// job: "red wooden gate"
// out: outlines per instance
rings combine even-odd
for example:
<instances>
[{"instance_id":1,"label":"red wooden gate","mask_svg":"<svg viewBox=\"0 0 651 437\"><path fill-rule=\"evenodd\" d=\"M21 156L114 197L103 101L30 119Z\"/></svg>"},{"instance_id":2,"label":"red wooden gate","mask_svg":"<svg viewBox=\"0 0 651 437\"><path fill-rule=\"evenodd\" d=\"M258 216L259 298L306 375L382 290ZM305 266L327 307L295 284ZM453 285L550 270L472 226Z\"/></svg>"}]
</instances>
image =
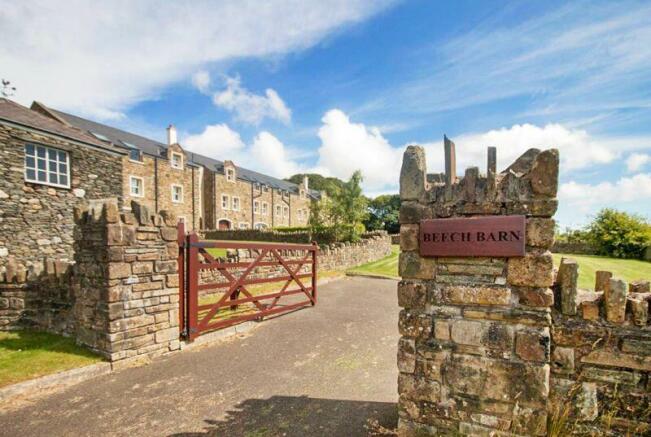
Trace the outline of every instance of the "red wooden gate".
<instances>
[{"instance_id":1,"label":"red wooden gate","mask_svg":"<svg viewBox=\"0 0 651 437\"><path fill-rule=\"evenodd\" d=\"M181 222L178 227L180 290L179 302L180 326L186 338L191 341L202 333L230 326L250 320L260 320L264 317L315 305L317 294L317 262L318 244L290 244L226 241L200 241L196 233L185 234L184 226ZM240 260L242 252L249 255Z\"/></svg>"}]
</instances>

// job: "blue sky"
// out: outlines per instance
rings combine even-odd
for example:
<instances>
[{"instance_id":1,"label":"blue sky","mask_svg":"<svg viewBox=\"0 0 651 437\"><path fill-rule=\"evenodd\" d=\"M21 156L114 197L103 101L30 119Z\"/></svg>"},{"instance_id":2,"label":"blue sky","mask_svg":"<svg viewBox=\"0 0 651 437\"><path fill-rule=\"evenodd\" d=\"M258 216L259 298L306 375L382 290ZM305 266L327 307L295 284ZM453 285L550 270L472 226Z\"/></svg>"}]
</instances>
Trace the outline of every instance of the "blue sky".
<instances>
[{"instance_id":1,"label":"blue sky","mask_svg":"<svg viewBox=\"0 0 651 437\"><path fill-rule=\"evenodd\" d=\"M417 143L426 147L430 171L442 170L442 137L444 132L456 142L460 174L469 164L484 168L486 146L498 146L498 164L503 168L529 147L559 147L562 159L560 208L556 218L562 226L581 226L602 207L612 206L651 217L651 34L651 4L644 2L363 1L179 2L72 2L28 1L19 3L0 0L0 27L16 37L0 42L0 73L19 88L15 98L26 105L35 100L163 141L167 124L174 123L186 148L281 177L304 171L315 171L344 178L357 168L363 170L368 195L396 192L401 154L406 144Z\"/></svg>"}]
</instances>

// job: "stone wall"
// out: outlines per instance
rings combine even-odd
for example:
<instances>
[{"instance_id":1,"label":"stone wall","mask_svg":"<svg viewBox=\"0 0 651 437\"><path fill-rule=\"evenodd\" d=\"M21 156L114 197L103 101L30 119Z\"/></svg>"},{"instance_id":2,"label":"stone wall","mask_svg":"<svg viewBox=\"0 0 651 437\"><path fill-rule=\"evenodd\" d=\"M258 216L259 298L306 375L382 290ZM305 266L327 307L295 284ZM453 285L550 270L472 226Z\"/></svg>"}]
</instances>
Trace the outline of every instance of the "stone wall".
<instances>
[{"instance_id":1,"label":"stone wall","mask_svg":"<svg viewBox=\"0 0 651 437\"><path fill-rule=\"evenodd\" d=\"M400 272L402 279L398 286L400 339L398 347L399 435L546 435L550 431L560 435L600 435L611 432L616 436L624 427L648 432L650 353L648 321L642 315L648 313L648 295L644 294L646 285L635 285L635 294L626 295L626 284L608 279L608 290L601 294L576 290L576 264L565 260L555 280L551 252L553 242L558 170L558 151L530 149L499 175L495 169L495 149L490 149L486 177L476 168L467 169L463 178L456 177L454 166L454 144L446 140L446 174L427 176L424 149L410 145L405 152L401 176L401 241ZM419 228L421 219L480 216L485 215L524 215L526 219L526 256L509 258L451 257L422 257L419 253Z\"/></svg>"},{"instance_id":2,"label":"stone wall","mask_svg":"<svg viewBox=\"0 0 651 437\"><path fill-rule=\"evenodd\" d=\"M318 258L318 264L319 271L344 270L367 263L379 260L391 254L391 238L385 231L378 231L376 232L367 234L361 241L354 243L336 243L325 246L321 246Z\"/></svg>"},{"instance_id":3,"label":"stone wall","mask_svg":"<svg viewBox=\"0 0 651 437\"><path fill-rule=\"evenodd\" d=\"M589 243L573 242L563 242L555 241L551 249L553 253L574 254L597 255L597 249Z\"/></svg>"}]
</instances>

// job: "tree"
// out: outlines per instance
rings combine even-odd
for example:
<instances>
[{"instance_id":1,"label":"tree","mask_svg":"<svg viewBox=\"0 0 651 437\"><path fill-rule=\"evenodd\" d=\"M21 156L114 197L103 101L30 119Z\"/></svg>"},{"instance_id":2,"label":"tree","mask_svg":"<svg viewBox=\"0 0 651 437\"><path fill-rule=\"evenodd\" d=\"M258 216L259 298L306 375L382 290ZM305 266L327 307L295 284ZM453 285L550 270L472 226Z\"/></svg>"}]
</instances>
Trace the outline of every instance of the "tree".
<instances>
[{"instance_id":1,"label":"tree","mask_svg":"<svg viewBox=\"0 0 651 437\"><path fill-rule=\"evenodd\" d=\"M316 190L324 192L329 196L333 196L341 189L344 184L343 180L333 177L325 177L319 174L312 173L308 174L296 174L285 180L299 185L303 183L303 177L308 175L308 183L310 188Z\"/></svg>"},{"instance_id":2,"label":"tree","mask_svg":"<svg viewBox=\"0 0 651 437\"><path fill-rule=\"evenodd\" d=\"M645 248L651 245L651 225L642 217L607 208L600 211L588 227L589 236L595 246L601 255L606 255L621 258L640 258L644 252Z\"/></svg>"},{"instance_id":3,"label":"tree","mask_svg":"<svg viewBox=\"0 0 651 437\"><path fill-rule=\"evenodd\" d=\"M365 229L364 222L368 215L367 205L368 206L366 197L362 193L361 183L363 179L361 171L357 170L353 174L348 181L345 182L339 191L332 196L331 219L332 224L343 233L342 239L349 241L357 241Z\"/></svg>"},{"instance_id":4,"label":"tree","mask_svg":"<svg viewBox=\"0 0 651 437\"><path fill-rule=\"evenodd\" d=\"M370 230L379 230L383 229L392 234L398 233L400 228L399 221L400 197L396 194L392 195L381 195L369 201L369 215L365 223L366 228Z\"/></svg>"}]
</instances>

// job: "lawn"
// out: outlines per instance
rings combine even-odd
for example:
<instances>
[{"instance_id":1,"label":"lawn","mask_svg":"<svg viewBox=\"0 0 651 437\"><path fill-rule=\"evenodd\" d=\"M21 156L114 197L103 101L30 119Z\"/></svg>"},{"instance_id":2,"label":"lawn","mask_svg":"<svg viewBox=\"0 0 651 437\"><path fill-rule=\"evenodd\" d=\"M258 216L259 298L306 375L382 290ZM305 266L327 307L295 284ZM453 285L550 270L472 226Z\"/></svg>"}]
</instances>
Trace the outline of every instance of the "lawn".
<instances>
[{"instance_id":1,"label":"lawn","mask_svg":"<svg viewBox=\"0 0 651 437\"><path fill-rule=\"evenodd\" d=\"M651 280L651 262L635 260L611 258L599 256L585 255L561 254L553 254L555 266L558 266L562 257L575 259L579 265L579 279L578 284L579 288L588 289L594 289L595 279L595 273L598 269L612 272L614 276L627 282L639 279Z\"/></svg>"},{"instance_id":2,"label":"lawn","mask_svg":"<svg viewBox=\"0 0 651 437\"><path fill-rule=\"evenodd\" d=\"M0 387L54 373L88 365L102 361L101 357L84 348L76 345L73 339L49 333L26 331L13 331L9 332L0 332Z\"/></svg>"},{"instance_id":3,"label":"lawn","mask_svg":"<svg viewBox=\"0 0 651 437\"><path fill-rule=\"evenodd\" d=\"M400 250L398 245L392 245L392 253L385 258L350 269L349 272L356 273L360 273L396 278L398 277L398 258Z\"/></svg>"},{"instance_id":4,"label":"lawn","mask_svg":"<svg viewBox=\"0 0 651 437\"><path fill-rule=\"evenodd\" d=\"M590 289L594 289L595 271L600 270L611 271L615 277L628 282L639 279L644 279L651 280L651 263L638 260L629 260L612 258L597 256L564 254L553 254L555 264L557 267L562 257L574 258L579 264L579 288ZM349 271L355 273L362 273L390 277L398 277L398 264L399 246L395 245L392 248L392 254L380 260L350 269Z\"/></svg>"}]
</instances>

